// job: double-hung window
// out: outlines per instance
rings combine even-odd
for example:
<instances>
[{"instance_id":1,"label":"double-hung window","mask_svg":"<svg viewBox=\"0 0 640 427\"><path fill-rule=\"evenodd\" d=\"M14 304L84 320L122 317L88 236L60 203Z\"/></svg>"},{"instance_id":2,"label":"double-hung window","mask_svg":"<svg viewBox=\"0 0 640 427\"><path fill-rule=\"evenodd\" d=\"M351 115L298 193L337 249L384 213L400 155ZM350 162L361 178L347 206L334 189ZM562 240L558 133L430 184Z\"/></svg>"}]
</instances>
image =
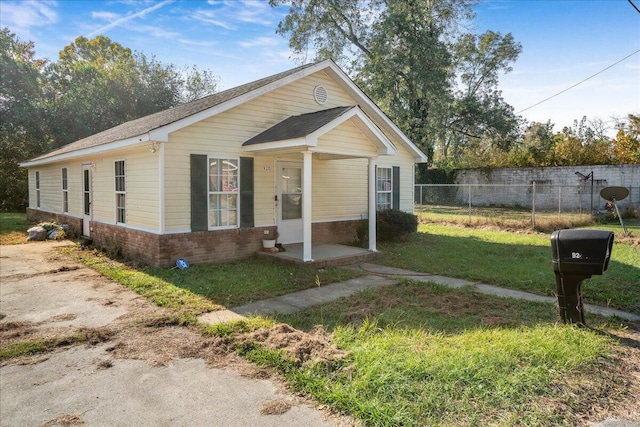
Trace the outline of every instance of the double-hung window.
<instances>
[{"instance_id":1,"label":"double-hung window","mask_svg":"<svg viewBox=\"0 0 640 427\"><path fill-rule=\"evenodd\" d=\"M40 172L36 170L35 174L35 178L36 196L36 207L40 208L41 206L41 201L40 182Z\"/></svg>"},{"instance_id":2,"label":"double-hung window","mask_svg":"<svg viewBox=\"0 0 640 427\"><path fill-rule=\"evenodd\" d=\"M116 223L126 223L126 186L125 163L124 159L114 162L115 189L116 211Z\"/></svg>"},{"instance_id":3,"label":"double-hung window","mask_svg":"<svg viewBox=\"0 0 640 427\"><path fill-rule=\"evenodd\" d=\"M217 228L234 227L238 226L238 222L239 168L239 163L238 159L219 158L209 158L209 228Z\"/></svg>"},{"instance_id":4,"label":"double-hung window","mask_svg":"<svg viewBox=\"0 0 640 427\"><path fill-rule=\"evenodd\" d=\"M379 211L392 208L392 167L377 167L376 186L376 210Z\"/></svg>"},{"instance_id":5,"label":"double-hung window","mask_svg":"<svg viewBox=\"0 0 640 427\"><path fill-rule=\"evenodd\" d=\"M61 178L62 180L62 195L63 213L67 213L69 209L68 206L68 172L67 168L62 168L61 172L62 176Z\"/></svg>"}]
</instances>

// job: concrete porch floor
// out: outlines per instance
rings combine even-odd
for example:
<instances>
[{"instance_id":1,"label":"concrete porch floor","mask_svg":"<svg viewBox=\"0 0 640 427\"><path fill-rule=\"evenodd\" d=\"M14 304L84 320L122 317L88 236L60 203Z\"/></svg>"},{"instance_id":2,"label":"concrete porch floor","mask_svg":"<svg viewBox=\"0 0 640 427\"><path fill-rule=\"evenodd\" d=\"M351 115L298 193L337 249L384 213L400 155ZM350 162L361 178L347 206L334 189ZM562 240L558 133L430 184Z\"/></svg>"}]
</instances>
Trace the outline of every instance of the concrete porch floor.
<instances>
[{"instance_id":1,"label":"concrete porch floor","mask_svg":"<svg viewBox=\"0 0 640 427\"><path fill-rule=\"evenodd\" d=\"M286 250L285 252L271 253L260 251L256 254L261 257L265 257L284 264L307 266L315 268L319 268L327 266L342 266L360 262L370 260L380 255L380 252L372 252L367 249L344 245L336 244L316 244L312 245L312 255L313 261L307 262L303 262L303 247L301 242L297 244L289 244L283 245Z\"/></svg>"}]
</instances>

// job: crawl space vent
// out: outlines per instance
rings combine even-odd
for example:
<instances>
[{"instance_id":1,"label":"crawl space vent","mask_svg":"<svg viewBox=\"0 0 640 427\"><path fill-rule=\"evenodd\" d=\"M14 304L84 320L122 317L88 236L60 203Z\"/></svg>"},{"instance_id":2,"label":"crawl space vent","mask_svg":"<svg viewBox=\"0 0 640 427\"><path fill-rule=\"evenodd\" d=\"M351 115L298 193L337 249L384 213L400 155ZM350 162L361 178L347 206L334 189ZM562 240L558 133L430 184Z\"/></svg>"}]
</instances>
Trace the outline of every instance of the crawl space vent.
<instances>
[{"instance_id":1,"label":"crawl space vent","mask_svg":"<svg viewBox=\"0 0 640 427\"><path fill-rule=\"evenodd\" d=\"M324 86L318 85L313 89L314 98L317 103L323 105L321 104L327 103L326 102L328 98L328 94L327 90Z\"/></svg>"}]
</instances>

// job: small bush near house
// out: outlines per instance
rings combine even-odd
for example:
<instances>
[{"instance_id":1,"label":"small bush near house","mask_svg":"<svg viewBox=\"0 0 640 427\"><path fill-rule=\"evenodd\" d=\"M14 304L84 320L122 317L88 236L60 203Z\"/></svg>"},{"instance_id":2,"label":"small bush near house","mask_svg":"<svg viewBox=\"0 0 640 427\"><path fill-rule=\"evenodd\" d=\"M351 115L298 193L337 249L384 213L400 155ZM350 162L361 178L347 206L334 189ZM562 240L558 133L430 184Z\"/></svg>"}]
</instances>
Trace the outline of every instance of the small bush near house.
<instances>
[{"instance_id":1,"label":"small bush near house","mask_svg":"<svg viewBox=\"0 0 640 427\"><path fill-rule=\"evenodd\" d=\"M377 213L376 231L378 241L385 242L402 240L410 234L417 232L418 221L416 215L393 209L387 209Z\"/></svg>"}]
</instances>

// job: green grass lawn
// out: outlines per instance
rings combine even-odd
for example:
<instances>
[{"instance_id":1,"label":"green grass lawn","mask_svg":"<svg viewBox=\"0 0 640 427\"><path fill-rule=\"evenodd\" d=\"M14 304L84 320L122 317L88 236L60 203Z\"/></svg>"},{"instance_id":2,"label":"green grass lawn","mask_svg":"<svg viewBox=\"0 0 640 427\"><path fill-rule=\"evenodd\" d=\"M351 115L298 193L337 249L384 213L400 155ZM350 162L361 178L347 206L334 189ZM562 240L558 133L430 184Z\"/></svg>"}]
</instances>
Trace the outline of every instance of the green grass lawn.
<instances>
[{"instance_id":1,"label":"green grass lawn","mask_svg":"<svg viewBox=\"0 0 640 427\"><path fill-rule=\"evenodd\" d=\"M544 295L554 295L556 288L551 256L550 234L526 232L517 232L436 224L419 225L419 232L402 243L392 244L379 244L379 249L385 254L377 263L429 273L472 280ZM626 243L614 243L610 264L607 272L601 276L596 276L584 281L582 288L585 301L603 305L607 305L640 314L640 246ZM615 226L601 225L595 228L615 230Z\"/></svg>"},{"instance_id":2,"label":"green grass lawn","mask_svg":"<svg viewBox=\"0 0 640 427\"><path fill-rule=\"evenodd\" d=\"M161 279L195 294L203 296L215 303L227 307L233 307L317 286L346 280L363 275L363 273L330 267L320 269L302 268L282 265L258 257L246 260L225 263L193 265L186 270L146 267L142 270L147 274Z\"/></svg>"},{"instance_id":3,"label":"green grass lawn","mask_svg":"<svg viewBox=\"0 0 640 427\"><path fill-rule=\"evenodd\" d=\"M276 319L305 331L318 324L333 334L333 343L348 354L343 358L298 364L286 358L282 351L244 343L236 350L252 361L278 369L292 387L339 411L353 415L366 426L551 426L586 425L585 419L596 414L612 414L617 407L629 408L637 403L629 382L638 362L638 334L627 330L620 320L587 315L588 328L559 324L557 308L550 304L519 301L474 293L471 289L451 289L431 283L402 280L400 284L362 293ZM256 259L232 263L195 265L186 270L151 268L137 268L76 247L71 252L100 272L119 281L159 305L175 309L186 324L201 312L261 299L352 277L354 273L339 269L317 270L282 266ZM379 245L385 253L379 262L399 267L486 282L551 295L556 286L552 269L549 235L421 224L419 233L404 243ZM615 243L609 270L604 276L588 280L584 286L584 297L638 312L639 245ZM255 319L207 328L206 332L224 336L225 342L233 342L237 334L273 325L266 319Z\"/></svg>"},{"instance_id":4,"label":"green grass lawn","mask_svg":"<svg viewBox=\"0 0 640 427\"><path fill-rule=\"evenodd\" d=\"M319 323L334 334L334 344L350 353L347 358L327 364L323 363L294 367L265 349L254 349L246 353L251 360L277 367L294 387L333 407L354 415L368 426L486 426L553 426L578 425L589 410L598 410L609 398L630 404L635 398L625 386L625 367L612 363L613 356L622 350L623 343L605 331L615 324L598 316L590 316L590 329L557 324L557 310L550 304L525 302L478 294L468 289L456 290L433 284L405 280L398 285L364 292L358 295L276 319L306 331Z\"/></svg>"},{"instance_id":5,"label":"green grass lawn","mask_svg":"<svg viewBox=\"0 0 640 427\"><path fill-rule=\"evenodd\" d=\"M0 212L0 245L4 245L21 244L26 242L27 234L27 230L35 224L27 221L25 213L12 213Z\"/></svg>"}]
</instances>

